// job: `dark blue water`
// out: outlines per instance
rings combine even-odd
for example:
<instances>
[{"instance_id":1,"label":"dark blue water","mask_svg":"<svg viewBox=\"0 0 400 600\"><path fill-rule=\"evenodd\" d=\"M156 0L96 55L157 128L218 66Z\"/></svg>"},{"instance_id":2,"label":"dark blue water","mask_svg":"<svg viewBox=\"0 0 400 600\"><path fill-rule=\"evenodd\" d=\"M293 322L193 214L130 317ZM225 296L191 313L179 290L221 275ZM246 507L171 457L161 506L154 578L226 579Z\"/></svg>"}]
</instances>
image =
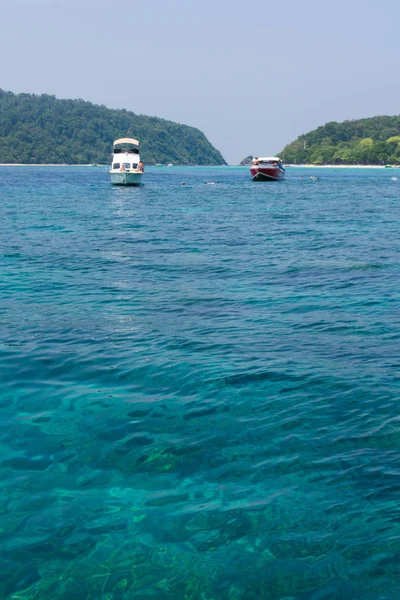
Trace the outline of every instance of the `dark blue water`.
<instances>
[{"instance_id":1,"label":"dark blue water","mask_svg":"<svg viewBox=\"0 0 400 600\"><path fill-rule=\"evenodd\" d=\"M220 600L273 600L396 599L400 597L400 181L390 181L395 170L319 170L320 181L311 181L312 170L288 169L287 180L280 184L253 184L246 169L148 169L143 188L112 188L105 168L0 168L0 350L1 395L0 400L0 597L9 600Z\"/></svg>"}]
</instances>

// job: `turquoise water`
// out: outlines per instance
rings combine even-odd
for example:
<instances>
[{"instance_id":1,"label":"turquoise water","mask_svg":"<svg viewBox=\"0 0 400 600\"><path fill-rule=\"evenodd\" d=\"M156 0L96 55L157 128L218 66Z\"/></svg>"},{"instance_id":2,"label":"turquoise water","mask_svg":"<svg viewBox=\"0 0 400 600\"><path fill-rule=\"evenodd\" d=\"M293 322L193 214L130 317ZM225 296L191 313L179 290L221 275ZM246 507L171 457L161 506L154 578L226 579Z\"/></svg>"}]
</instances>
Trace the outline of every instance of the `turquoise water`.
<instances>
[{"instance_id":1,"label":"turquoise water","mask_svg":"<svg viewBox=\"0 0 400 600\"><path fill-rule=\"evenodd\" d=\"M397 171L288 169L285 183L253 184L246 168L148 169L143 188L112 188L105 168L0 168L0 321L1 325L0 468L0 597L9 600L164 600L273 600L396 599L400 597L400 283L400 181L390 181Z\"/></svg>"}]
</instances>

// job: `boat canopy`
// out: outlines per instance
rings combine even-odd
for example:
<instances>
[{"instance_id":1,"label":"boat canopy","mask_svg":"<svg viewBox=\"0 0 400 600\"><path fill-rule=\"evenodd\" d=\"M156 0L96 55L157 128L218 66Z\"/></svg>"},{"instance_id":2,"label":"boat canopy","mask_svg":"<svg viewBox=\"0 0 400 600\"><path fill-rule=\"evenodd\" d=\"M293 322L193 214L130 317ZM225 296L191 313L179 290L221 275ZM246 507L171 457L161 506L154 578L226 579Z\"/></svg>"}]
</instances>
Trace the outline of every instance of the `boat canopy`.
<instances>
[{"instance_id":1,"label":"boat canopy","mask_svg":"<svg viewBox=\"0 0 400 600\"><path fill-rule=\"evenodd\" d=\"M121 146L127 147L128 146L133 146L138 147L139 145L139 141L135 139L131 138L122 138L115 141L114 142L114 147Z\"/></svg>"},{"instance_id":2,"label":"boat canopy","mask_svg":"<svg viewBox=\"0 0 400 600\"><path fill-rule=\"evenodd\" d=\"M252 160L256 160L260 162L281 162L281 159L278 157L256 157Z\"/></svg>"}]
</instances>

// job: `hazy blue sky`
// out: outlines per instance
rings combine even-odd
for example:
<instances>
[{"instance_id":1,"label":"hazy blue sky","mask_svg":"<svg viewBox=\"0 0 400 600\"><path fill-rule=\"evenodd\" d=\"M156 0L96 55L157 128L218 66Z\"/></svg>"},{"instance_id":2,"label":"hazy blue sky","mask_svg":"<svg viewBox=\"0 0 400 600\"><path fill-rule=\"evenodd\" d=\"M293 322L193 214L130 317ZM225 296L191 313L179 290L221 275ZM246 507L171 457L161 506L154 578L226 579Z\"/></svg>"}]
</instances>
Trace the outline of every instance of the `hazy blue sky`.
<instances>
[{"instance_id":1,"label":"hazy blue sky","mask_svg":"<svg viewBox=\"0 0 400 600\"><path fill-rule=\"evenodd\" d=\"M140 2L136 0L0 0L0 88L17 92L49 93L61 98L81 98L116 108L126 108L138 113L154 115L199 127L232 165L248 154L261 155L279 152L292 139L327 121L400 112L400 3L396 0L369 1L365 0L301 0L240 2L236 0L157 0Z\"/></svg>"}]
</instances>

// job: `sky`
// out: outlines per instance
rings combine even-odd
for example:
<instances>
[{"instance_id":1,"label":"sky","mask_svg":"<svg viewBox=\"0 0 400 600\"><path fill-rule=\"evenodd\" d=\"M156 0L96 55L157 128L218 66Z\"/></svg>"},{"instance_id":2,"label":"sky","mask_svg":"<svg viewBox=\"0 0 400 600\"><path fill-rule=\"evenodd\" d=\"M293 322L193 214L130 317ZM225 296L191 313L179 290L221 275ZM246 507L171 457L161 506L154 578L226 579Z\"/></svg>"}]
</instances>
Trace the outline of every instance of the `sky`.
<instances>
[{"instance_id":1,"label":"sky","mask_svg":"<svg viewBox=\"0 0 400 600\"><path fill-rule=\"evenodd\" d=\"M141 0L108 1L104 0L0 0L0 88L6 91L53 94L60 98L80 98L112 108L122 108L198 127L221 152L229 164L236 164L247 155L269 155L279 153L285 145L302 134L329 121L400 113L400 38L398 31L400 4L397 0L301 0L239 2L235 0Z\"/></svg>"}]
</instances>

